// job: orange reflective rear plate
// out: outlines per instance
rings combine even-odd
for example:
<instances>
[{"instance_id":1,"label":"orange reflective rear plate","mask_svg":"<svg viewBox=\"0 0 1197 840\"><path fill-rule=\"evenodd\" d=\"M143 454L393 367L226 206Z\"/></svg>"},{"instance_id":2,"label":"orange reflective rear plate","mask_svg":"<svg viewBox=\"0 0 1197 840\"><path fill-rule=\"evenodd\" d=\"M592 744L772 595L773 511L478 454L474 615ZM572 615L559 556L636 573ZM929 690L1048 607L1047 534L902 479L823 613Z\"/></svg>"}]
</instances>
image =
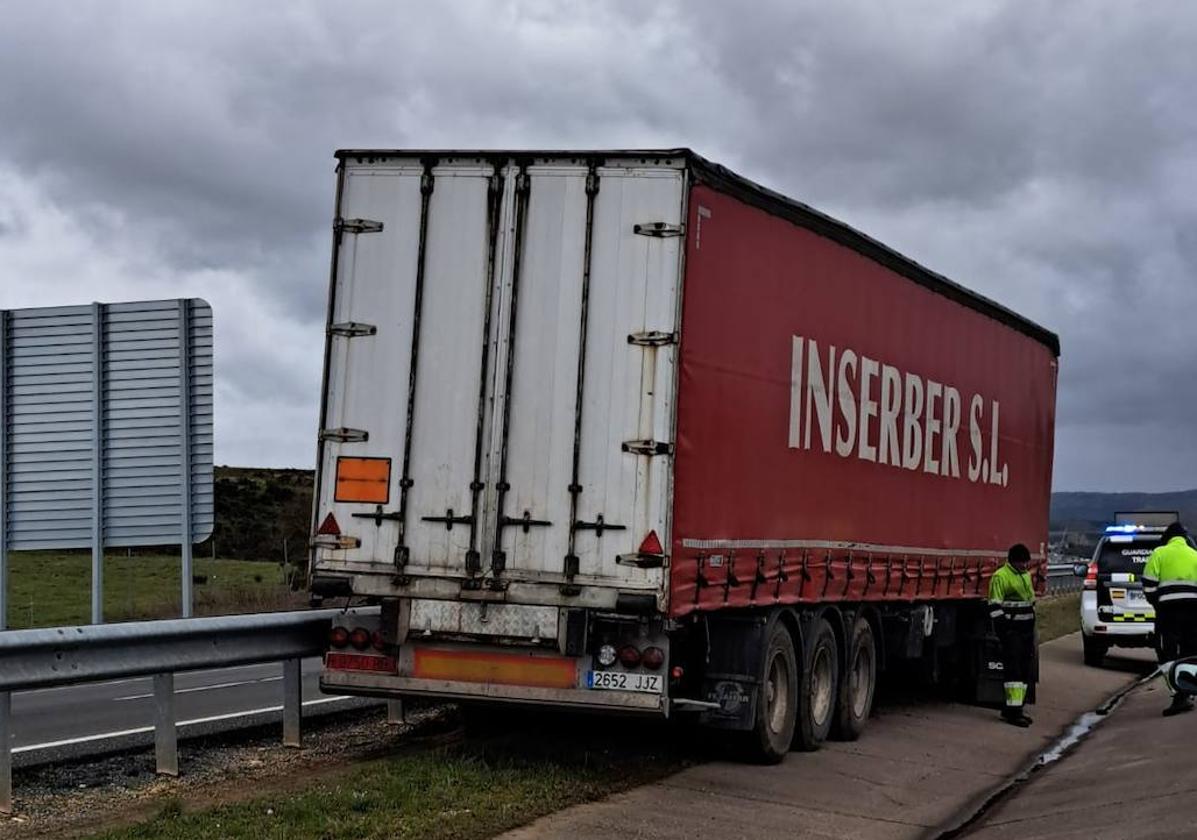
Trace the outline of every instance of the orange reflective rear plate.
<instances>
[{"instance_id":1,"label":"orange reflective rear plate","mask_svg":"<svg viewBox=\"0 0 1197 840\"><path fill-rule=\"evenodd\" d=\"M339 502L355 502L385 504L389 502L391 459L375 457L338 457L337 463L334 501Z\"/></svg>"},{"instance_id":2,"label":"orange reflective rear plate","mask_svg":"<svg viewBox=\"0 0 1197 840\"><path fill-rule=\"evenodd\" d=\"M414 653L414 676L418 678L552 688L577 688L577 664L575 660L561 657L450 650L418 649Z\"/></svg>"}]
</instances>

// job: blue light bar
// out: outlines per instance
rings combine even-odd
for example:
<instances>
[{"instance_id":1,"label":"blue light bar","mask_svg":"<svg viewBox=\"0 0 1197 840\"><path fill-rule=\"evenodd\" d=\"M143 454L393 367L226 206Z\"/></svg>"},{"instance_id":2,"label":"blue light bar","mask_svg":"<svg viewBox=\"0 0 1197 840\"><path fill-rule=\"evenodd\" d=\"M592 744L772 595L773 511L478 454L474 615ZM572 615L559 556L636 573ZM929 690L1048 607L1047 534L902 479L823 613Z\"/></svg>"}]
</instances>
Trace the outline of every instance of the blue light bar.
<instances>
[{"instance_id":1,"label":"blue light bar","mask_svg":"<svg viewBox=\"0 0 1197 840\"><path fill-rule=\"evenodd\" d=\"M1161 533L1166 529L1162 526L1151 526L1139 524L1116 524L1106 526L1105 531L1106 534L1126 534L1149 533L1156 534Z\"/></svg>"}]
</instances>

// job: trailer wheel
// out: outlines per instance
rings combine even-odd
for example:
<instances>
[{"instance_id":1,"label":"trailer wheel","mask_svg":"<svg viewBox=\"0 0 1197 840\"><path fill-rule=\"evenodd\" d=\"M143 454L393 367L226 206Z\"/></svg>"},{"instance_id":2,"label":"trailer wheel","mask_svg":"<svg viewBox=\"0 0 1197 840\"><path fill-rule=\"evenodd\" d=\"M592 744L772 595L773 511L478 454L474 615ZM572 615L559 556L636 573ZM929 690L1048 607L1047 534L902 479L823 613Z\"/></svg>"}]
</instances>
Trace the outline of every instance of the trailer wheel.
<instances>
[{"instance_id":1,"label":"trailer wheel","mask_svg":"<svg viewBox=\"0 0 1197 840\"><path fill-rule=\"evenodd\" d=\"M776 623L770 633L761 675L761 690L756 707L753 729L740 734L742 751L749 760L764 764L776 764L782 761L790 748L796 724L796 710L799 706L798 665L793 639L782 623Z\"/></svg>"},{"instance_id":2,"label":"trailer wheel","mask_svg":"<svg viewBox=\"0 0 1197 840\"><path fill-rule=\"evenodd\" d=\"M800 702L798 710L793 748L804 751L813 751L818 749L828 737L836 716L839 681L839 653L835 635L826 618L820 617L813 624L808 634L799 689Z\"/></svg>"},{"instance_id":3,"label":"trailer wheel","mask_svg":"<svg viewBox=\"0 0 1197 840\"><path fill-rule=\"evenodd\" d=\"M846 669L840 682L839 699L832 737L845 741L854 741L862 734L872 710L877 676L877 654L872 626L862 617L858 616L853 625L846 655Z\"/></svg>"}]
</instances>

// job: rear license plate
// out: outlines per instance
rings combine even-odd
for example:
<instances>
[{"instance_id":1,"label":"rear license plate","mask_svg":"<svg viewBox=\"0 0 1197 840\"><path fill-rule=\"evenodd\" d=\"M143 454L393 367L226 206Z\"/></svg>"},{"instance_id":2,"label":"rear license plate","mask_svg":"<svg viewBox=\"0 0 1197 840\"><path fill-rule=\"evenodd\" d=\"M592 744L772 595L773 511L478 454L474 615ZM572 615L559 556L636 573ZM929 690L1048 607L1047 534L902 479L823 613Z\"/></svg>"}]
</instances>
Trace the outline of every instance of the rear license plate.
<instances>
[{"instance_id":1,"label":"rear license plate","mask_svg":"<svg viewBox=\"0 0 1197 840\"><path fill-rule=\"evenodd\" d=\"M589 689L627 691L649 693L662 693L662 676L655 674L644 674L613 672L592 671L587 674L587 684Z\"/></svg>"}]
</instances>

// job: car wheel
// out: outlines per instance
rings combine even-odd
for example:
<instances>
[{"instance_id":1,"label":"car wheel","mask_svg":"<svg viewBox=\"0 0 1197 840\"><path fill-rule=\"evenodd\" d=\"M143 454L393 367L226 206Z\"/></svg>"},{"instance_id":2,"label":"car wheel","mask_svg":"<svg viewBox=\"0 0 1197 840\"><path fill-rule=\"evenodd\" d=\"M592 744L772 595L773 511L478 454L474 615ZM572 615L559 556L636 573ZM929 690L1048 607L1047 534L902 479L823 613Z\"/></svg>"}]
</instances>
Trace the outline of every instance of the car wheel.
<instances>
[{"instance_id":1,"label":"car wheel","mask_svg":"<svg viewBox=\"0 0 1197 840\"><path fill-rule=\"evenodd\" d=\"M1097 667L1101 666L1108 651L1109 646L1107 642L1088 635L1083 635L1083 653L1084 663L1089 666Z\"/></svg>"}]
</instances>

